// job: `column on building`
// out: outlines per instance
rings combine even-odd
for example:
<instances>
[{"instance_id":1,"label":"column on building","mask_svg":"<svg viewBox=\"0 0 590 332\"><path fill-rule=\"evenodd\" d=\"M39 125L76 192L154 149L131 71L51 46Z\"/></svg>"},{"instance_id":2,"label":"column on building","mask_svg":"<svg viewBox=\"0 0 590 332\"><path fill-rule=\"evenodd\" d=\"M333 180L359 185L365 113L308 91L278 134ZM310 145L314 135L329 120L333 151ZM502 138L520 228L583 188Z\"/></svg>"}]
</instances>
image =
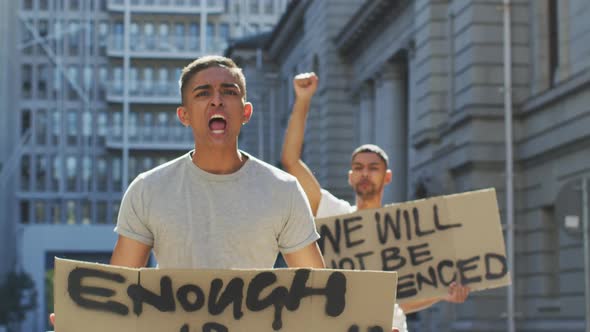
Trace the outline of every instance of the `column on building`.
<instances>
[{"instance_id":1,"label":"column on building","mask_svg":"<svg viewBox=\"0 0 590 332\"><path fill-rule=\"evenodd\" d=\"M359 121L359 143L362 144L375 143L375 128L374 85L372 81L367 81L362 84L359 101L359 115L358 113Z\"/></svg>"},{"instance_id":2,"label":"column on building","mask_svg":"<svg viewBox=\"0 0 590 332\"><path fill-rule=\"evenodd\" d=\"M391 184L385 187L383 201L383 203L406 201L407 157L407 138L405 88L403 69L401 65L388 63L383 66L382 69L375 79L375 143L385 150L389 157L389 165L393 175Z\"/></svg>"}]
</instances>

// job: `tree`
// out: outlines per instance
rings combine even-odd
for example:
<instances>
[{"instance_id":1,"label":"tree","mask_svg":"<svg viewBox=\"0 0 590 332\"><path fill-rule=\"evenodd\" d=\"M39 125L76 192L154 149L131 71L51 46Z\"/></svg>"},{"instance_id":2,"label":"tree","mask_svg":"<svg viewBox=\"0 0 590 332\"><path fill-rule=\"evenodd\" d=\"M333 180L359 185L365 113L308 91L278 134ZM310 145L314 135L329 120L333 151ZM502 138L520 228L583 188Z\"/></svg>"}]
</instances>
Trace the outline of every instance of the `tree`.
<instances>
[{"instance_id":1,"label":"tree","mask_svg":"<svg viewBox=\"0 0 590 332\"><path fill-rule=\"evenodd\" d=\"M32 278L25 272L9 272L4 280L0 285L0 325L7 325L11 323L18 323L23 321L27 312L35 308L37 304L37 295Z\"/></svg>"}]
</instances>

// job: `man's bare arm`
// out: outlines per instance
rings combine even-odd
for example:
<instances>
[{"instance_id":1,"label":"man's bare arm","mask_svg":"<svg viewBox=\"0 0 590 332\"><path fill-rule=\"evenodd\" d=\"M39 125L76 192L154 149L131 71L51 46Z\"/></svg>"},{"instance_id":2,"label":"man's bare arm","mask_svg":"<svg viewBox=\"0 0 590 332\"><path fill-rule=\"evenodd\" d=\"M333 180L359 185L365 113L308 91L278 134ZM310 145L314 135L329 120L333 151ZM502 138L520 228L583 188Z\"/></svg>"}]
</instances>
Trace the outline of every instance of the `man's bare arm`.
<instances>
[{"instance_id":1,"label":"man's bare arm","mask_svg":"<svg viewBox=\"0 0 590 332\"><path fill-rule=\"evenodd\" d=\"M297 251L283 255L288 266L294 268L298 267L307 268L325 268L325 264L317 243L313 241L313 243Z\"/></svg>"},{"instance_id":2,"label":"man's bare arm","mask_svg":"<svg viewBox=\"0 0 590 332\"><path fill-rule=\"evenodd\" d=\"M321 197L321 186L311 171L301 159L301 154L304 138L305 126L312 98L317 88L318 82L318 77L313 73L298 74L293 81L296 98L285 135L281 158L281 162L285 171L295 176L301 185L308 199L314 216L317 211Z\"/></svg>"},{"instance_id":3,"label":"man's bare arm","mask_svg":"<svg viewBox=\"0 0 590 332\"><path fill-rule=\"evenodd\" d=\"M399 305L406 314L419 311L427 308L436 303L440 301L444 301L452 303L462 303L468 298L470 291L469 287L460 285L455 282L453 282L449 287L447 295L441 298L429 299L404 303Z\"/></svg>"},{"instance_id":4,"label":"man's bare arm","mask_svg":"<svg viewBox=\"0 0 590 332\"><path fill-rule=\"evenodd\" d=\"M119 235L117 242L113 251L110 263L112 265L136 268L144 267L147 263L151 249L151 247L142 243L124 236Z\"/></svg>"}]
</instances>

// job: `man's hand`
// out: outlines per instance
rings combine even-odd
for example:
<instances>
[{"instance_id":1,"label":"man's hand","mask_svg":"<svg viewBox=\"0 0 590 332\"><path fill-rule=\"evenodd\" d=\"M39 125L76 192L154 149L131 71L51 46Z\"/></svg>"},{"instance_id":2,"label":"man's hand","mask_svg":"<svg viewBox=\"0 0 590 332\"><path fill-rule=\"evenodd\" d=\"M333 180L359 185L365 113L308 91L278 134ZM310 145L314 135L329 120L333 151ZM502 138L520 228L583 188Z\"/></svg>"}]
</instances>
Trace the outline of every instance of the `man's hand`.
<instances>
[{"instance_id":1,"label":"man's hand","mask_svg":"<svg viewBox=\"0 0 590 332\"><path fill-rule=\"evenodd\" d=\"M460 285L455 282L454 282L449 286L448 293L443 299L444 301L452 303L462 303L466 300L468 296L470 291L469 287Z\"/></svg>"},{"instance_id":2,"label":"man's hand","mask_svg":"<svg viewBox=\"0 0 590 332\"><path fill-rule=\"evenodd\" d=\"M318 86L318 82L319 78L313 71L308 73L301 73L295 76L293 80L293 84L295 92L296 97L301 99L310 100L316 92Z\"/></svg>"}]
</instances>

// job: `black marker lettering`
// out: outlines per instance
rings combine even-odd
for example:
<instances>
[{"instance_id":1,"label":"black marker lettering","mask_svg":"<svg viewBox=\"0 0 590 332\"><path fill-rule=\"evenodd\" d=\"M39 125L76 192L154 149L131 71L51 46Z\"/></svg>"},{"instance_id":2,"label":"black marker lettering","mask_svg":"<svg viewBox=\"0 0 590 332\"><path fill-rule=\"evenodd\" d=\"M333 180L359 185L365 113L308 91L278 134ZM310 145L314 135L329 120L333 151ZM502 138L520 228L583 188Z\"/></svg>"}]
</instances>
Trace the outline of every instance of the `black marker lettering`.
<instances>
[{"instance_id":1,"label":"black marker lettering","mask_svg":"<svg viewBox=\"0 0 590 332\"><path fill-rule=\"evenodd\" d=\"M488 280L493 280L502 278L508 273L506 258L507 257L493 253L486 254L484 259L485 261L486 272L485 277ZM491 259L495 259L500 263L501 267L500 273L493 273L491 270Z\"/></svg>"},{"instance_id":2,"label":"black marker lettering","mask_svg":"<svg viewBox=\"0 0 590 332\"><path fill-rule=\"evenodd\" d=\"M466 272L477 269L477 265L475 262L480 260L480 256L475 256L469 259L461 260L457 260L457 268L459 272L460 276L461 284L465 285L476 282L480 282L482 280L481 276L477 276L469 278L466 276Z\"/></svg>"},{"instance_id":3,"label":"black marker lettering","mask_svg":"<svg viewBox=\"0 0 590 332\"><path fill-rule=\"evenodd\" d=\"M233 302L233 315L236 320L239 320L243 315L242 308L244 281L240 278L236 277L231 280L230 281L221 295L219 295L224 282L220 279L214 279L211 283L211 288L209 296L208 307L209 312L213 315L220 315L225 309L228 306Z\"/></svg>"},{"instance_id":4,"label":"black marker lettering","mask_svg":"<svg viewBox=\"0 0 590 332\"><path fill-rule=\"evenodd\" d=\"M398 270L406 264L406 258L400 255L400 249L397 247L392 247L381 250L382 266L382 271L393 271ZM398 261L398 262L390 265L388 261Z\"/></svg>"},{"instance_id":5,"label":"black marker lettering","mask_svg":"<svg viewBox=\"0 0 590 332\"><path fill-rule=\"evenodd\" d=\"M127 292L129 296L133 301L134 305L134 313L138 316L140 316L142 312L144 302L153 306L161 312L171 312L175 311L175 302L172 289L172 283L170 277L166 276L163 276L160 281L160 296L154 293L137 284L133 284L128 287Z\"/></svg>"},{"instance_id":6,"label":"black marker lettering","mask_svg":"<svg viewBox=\"0 0 590 332\"><path fill-rule=\"evenodd\" d=\"M85 278L95 278L113 281L117 283L124 283L126 280L124 276L120 274L86 268L75 268L68 274L68 294L73 301L81 307L93 310L108 312L124 316L129 314L129 309L124 304L114 301L101 302L85 298L84 295L90 295L104 297L111 297L115 295L115 291L107 288L99 287L82 286L82 280Z\"/></svg>"},{"instance_id":7,"label":"black marker lettering","mask_svg":"<svg viewBox=\"0 0 590 332\"><path fill-rule=\"evenodd\" d=\"M462 225L461 223L445 225L441 225L440 223L440 219L438 213L438 208L436 204L433 207L434 220L435 228L442 231L447 229L457 227L461 227Z\"/></svg>"},{"instance_id":8,"label":"black marker lettering","mask_svg":"<svg viewBox=\"0 0 590 332\"><path fill-rule=\"evenodd\" d=\"M204 304L205 300L205 295L201 288L195 285L188 284L183 286L178 289L177 294L177 298L181 305L185 311L190 312L196 311L202 308ZM192 302L189 299L189 294L194 294L195 298Z\"/></svg>"},{"instance_id":9,"label":"black marker lettering","mask_svg":"<svg viewBox=\"0 0 590 332\"><path fill-rule=\"evenodd\" d=\"M344 229L345 241L347 248L351 248L355 246L359 245L365 242L365 240L361 239L354 241L351 240L351 233L358 230L362 229L363 225L361 224L355 224L357 225L351 227L350 225L357 222L362 221L362 217L361 216L357 216L355 217L343 219Z\"/></svg>"},{"instance_id":10,"label":"black marker lettering","mask_svg":"<svg viewBox=\"0 0 590 332\"><path fill-rule=\"evenodd\" d=\"M383 218L383 227L381 226L381 222L380 213L378 212L375 213L375 218L378 238L380 243L384 244L388 242L388 238L389 230L393 233L396 240L398 240L401 238L400 219L400 211L398 208L396 211L396 216L395 223L389 213L385 212Z\"/></svg>"},{"instance_id":11,"label":"black marker lettering","mask_svg":"<svg viewBox=\"0 0 590 332\"><path fill-rule=\"evenodd\" d=\"M333 250L336 254L340 254L340 242L341 232L340 219L336 219L334 225L334 229L335 235L333 235L330 229L327 225L322 225L319 232L320 234L320 238L317 242L321 252L324 253L325 251L324 243L326 238L328 239L332 246Z\"/></svg>"},{"instance_id":12,"label":"black marker lettering","mask_svg":"<svg viewBox=\"0 0 590 332\"><path fill-rule=\"evenodd\" d=\"M418 237L426 236L435 232L435 230L433 229L425 231L422 231L420 227L420 220L419 211L415 206L412 210L414 219L415 227L415 232Z\"/></svg>"},{"instance_id":13,"label":"black marker lettering","mask_svg":"<svg viewBox=\"0 0 590 332\"><path fill-rule=\"evenodd\" d=\"M408 250L410 258L410 260L413 266L417 266L425 262L427 262L433 260L433 256L432 258L431 253L429 250L418 251L424 248L428 248L428 243L418 245L408 246ZM423 256L427 256L421 260L419 258Z\"/></svg>"}]
</instances>

